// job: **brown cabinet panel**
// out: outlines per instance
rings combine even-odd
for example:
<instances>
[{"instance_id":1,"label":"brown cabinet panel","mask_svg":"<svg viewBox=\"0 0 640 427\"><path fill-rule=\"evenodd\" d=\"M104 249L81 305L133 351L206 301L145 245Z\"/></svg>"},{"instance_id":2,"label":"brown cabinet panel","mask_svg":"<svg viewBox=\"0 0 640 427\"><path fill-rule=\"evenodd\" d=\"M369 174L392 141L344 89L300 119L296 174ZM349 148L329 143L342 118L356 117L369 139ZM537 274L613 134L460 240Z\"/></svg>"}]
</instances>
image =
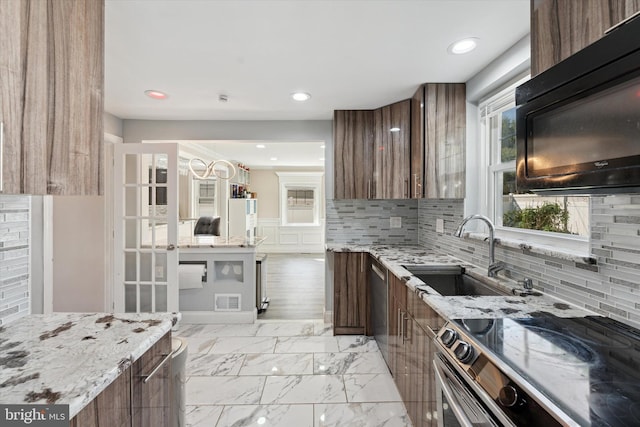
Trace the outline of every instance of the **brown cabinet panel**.
<instances>
[{"instance_id":1,"label":"brown cabinet panel","mask_svg":"<svg viewBox=\"0 0 640 427\"><path fill-rule=\"evenodd\" d=\"M621 21L640 10L640 0L537 0L531 2L531 75L535 76L601 38L606 30Z\"/></svg>"},{"instance_id":2,"label":"brown cabinet panel","mask_svg":"<svg viewBox=\"0 0 640 427\"><path fill-rule=\"evenodd\" d=\"M413 425L428 427L437 425L436 413L437 405L435 390L435 381L432 364L436 349L432 339L436 336L433 331L444 324L444 320L414 292L408 288L402 280L390 274L389 279L389 338L389 367ZM423 329L422 325L429 325Z\"/></svg>"},{"instance_id":3,"label":"brown cabinet panel","mask_svg":"<svg viewBox=\"0 0 640 427\"><path fill-rule=\"evenodd\" d=\"M425 85L424 113L425 117L425 198L465 198L465 166L466 108L466 86L462 83L429 83Z\"/></svg>"},{"instance_id":4,"label":"brown cabinet panel","mask_svg":"<svg viewBox=\"0 0 640 427\"><path fill-rule=\"evenodd\" d=\"M410 311L415 320L421 328L428 332L430 331L435 336L441 327L444 326L445 320L432 308L427 304L414 292L408 290L410 296L409 301Z\"/></svg>"},{"instance_id":5,"label":"brown cabinet panel","mask_svg":"<svg viewBox=\"0 0 640 427\"><path fill-rule=\"evenodd\" d=\"M403 344L401 330L406 312L406 292L402 292L406 287L401 280L392 274L388 274L388 287L389 296L388 303L388 327L389 335L388 340L389 350L389 368L397 383L399 381L400 369L400 365L398 361L398 356Z\"/></svg>"},{"instance_id":6,"label":"brown cabinet panel","mask_svg":"<svg viewBox=\"0 0 640 427\"><path fill-rule=\"evenodd\" d=\"M333 128L334 136L334 199L364 199L371 198L372 187L373 149L373 110L356 110L352 111L336 110L334 114Z\"/></svg>"},{"instance_id":7,"label":"brown cabinet panel","mask_svg":"<svg viewBox=\"0 0 640 427\"><path fill-rule=\"evenodd\" d=\"M424 198L423 186L424 174L424 146L425 142L424 127L424 87L422 84L411 99L411 136L410 140L411 150L411 157L410 194L411 198Z\"/></svg>"},{"instance_id":8,"label":"brown cabinet panel","mask_svg":"<svg viewBox=\"0 0 640 427\"><path fill-rule=\"evenodd\" d=\"M0 81L0 119L4 124L3 192L10 194L96 195L102 192L103 88L104 0L80 1L24 0L0 2L0 70L3 77Z\"/></svg>"},{"instance_id":9,"label":"brown cabinet panel","mask_svg":"<svg viewBox=\"0 0 640 427\"><path fill-rule=\"evenodd\" d=\"M167 360L157 372L147 383L143 382L145 376L149 375L166 357L171 357L171 333L169 332L155 344L140 358L132 365L132 411L133 415L132 426L137 427L170 426L171 360Z\"/></svg>"},{"instance_id":10,"label":"brown cabinet panel","mask_svg":"<svg viewBox=\"0 0 640 427\"><path fill-rule=\"evenodd\" d=\"M90 403L77 414L71 421L71 427L131 427L131 366L126 370Z\"/></svg>"},{"instance_id":11,"label":"brown cabinet panel","mask_svg":"<svg viewBox=\"0 0 640 427\"><path fill-rule=\"evenodd\" d=\"M374 149L375 153L374 162L374 199L400 199L409 198L410 190L410 171L411 163L410 159L411 117L411 100L405 100L374 110Z\"/></svg>"},{"instance_id":12,"label":"brown cabinet panel","mask_svg":"<svg viewBox=\"0 0 640 427\"><path fill-rule=\"evenodd\" d=\"M368 311L367 281L368 261L368 253L334 253L334 335L357 334L365 334L369 331L367 325Z\"/></svg>"}]
</instances>

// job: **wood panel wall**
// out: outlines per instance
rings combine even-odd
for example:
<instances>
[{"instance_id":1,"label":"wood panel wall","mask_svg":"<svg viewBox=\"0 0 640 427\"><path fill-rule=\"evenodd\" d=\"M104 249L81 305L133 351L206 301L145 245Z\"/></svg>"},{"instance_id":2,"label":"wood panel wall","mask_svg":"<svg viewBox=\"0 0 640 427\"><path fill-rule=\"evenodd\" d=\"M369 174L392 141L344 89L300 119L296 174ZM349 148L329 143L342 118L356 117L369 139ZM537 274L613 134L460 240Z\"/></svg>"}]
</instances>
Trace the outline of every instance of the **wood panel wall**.
<instances>
[{"instance_id":1,"label":"wood panel wall","mask_svg":"<svg viewBox=\"0 0 640 427\"><path fill-rule=\"evenodd\" d=\"M66 195L96 195L102 192L103 87L104 39L104 0L59 1L55 0L0 1L0 70L3 76L0 80L0 118L4 123L4 193L14 193Z\"/></svg>"},{"instance_id":2,"label":"wood panel wall","mask_svg":"<svg viewBox=\"0 0 640 427\"><path fill-rule=\"evenodd\" d=\"M531 0L531 75L535 76L599 39L603 36L606 30L640 10L640 0Z\"/></svg>"}]
</instances>

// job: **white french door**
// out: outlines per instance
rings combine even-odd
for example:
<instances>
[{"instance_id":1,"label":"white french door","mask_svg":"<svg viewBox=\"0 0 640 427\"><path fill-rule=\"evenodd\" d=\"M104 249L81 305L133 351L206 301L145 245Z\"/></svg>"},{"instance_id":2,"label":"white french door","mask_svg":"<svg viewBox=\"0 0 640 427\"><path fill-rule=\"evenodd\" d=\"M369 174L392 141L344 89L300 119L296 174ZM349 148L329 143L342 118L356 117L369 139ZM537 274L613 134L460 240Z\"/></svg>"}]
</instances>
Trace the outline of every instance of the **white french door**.
<instances>
[{"instance_id":1,"label":"white french door","mask_svg":"<svg viewBox=\"0 0 640 427\"><path fill-rule=\"evenodd\" d=\"M120 144L115 147L114 159L114 312L157 312L178 311L178 294L177 273L178 255L177 246L178 204L177 186L178 176L178 145L171 143Z\"/></svg>"}]
</instances>

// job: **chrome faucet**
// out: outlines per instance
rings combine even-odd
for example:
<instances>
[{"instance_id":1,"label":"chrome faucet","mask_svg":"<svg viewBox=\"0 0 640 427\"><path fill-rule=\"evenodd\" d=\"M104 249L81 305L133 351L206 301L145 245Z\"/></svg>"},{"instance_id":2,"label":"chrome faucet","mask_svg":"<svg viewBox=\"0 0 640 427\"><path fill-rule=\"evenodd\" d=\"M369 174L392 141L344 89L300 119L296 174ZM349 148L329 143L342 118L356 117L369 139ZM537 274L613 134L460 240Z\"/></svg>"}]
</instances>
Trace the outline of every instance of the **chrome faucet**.
<instances>
[{"instance_id":1,"label":"chrome faucet","mask_svg":"<svg viewBox=\"0 0 640 427\"><path fill-rule=\"evenodd\" d=\"M453 235L456 237L461 237L464 226L470 221L475 219L480 220L486 223L489 229L489 258L488 277L495 277L499 271L504 269L504 265L499 262L495 262L495 240L494 236L495 228L491 220L486 216L478 214L474 214L463 219Z\"/></svg>"}]
</instances>

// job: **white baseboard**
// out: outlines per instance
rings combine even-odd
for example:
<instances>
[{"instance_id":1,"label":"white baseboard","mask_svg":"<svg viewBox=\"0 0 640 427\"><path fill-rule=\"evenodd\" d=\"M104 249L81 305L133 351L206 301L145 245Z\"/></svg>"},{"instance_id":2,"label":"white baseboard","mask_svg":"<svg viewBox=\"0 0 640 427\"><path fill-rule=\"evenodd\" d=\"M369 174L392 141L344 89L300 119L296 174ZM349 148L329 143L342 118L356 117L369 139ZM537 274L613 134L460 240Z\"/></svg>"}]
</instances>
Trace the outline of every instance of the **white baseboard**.
<instances>
[{"instance_id":1,"label":"white baseboard","mask_svg":"<svg viewBox=\"0 0 640 427\"><path fill-rule=\"evenodd\" d=\"M233 324L251 324L255 322L257 318L257 309L252 312L251 311L229 312L201 311L181 311L182 318L181 323L198 324L222 324L226 323Z\"/></svg>"}]
</instances>

